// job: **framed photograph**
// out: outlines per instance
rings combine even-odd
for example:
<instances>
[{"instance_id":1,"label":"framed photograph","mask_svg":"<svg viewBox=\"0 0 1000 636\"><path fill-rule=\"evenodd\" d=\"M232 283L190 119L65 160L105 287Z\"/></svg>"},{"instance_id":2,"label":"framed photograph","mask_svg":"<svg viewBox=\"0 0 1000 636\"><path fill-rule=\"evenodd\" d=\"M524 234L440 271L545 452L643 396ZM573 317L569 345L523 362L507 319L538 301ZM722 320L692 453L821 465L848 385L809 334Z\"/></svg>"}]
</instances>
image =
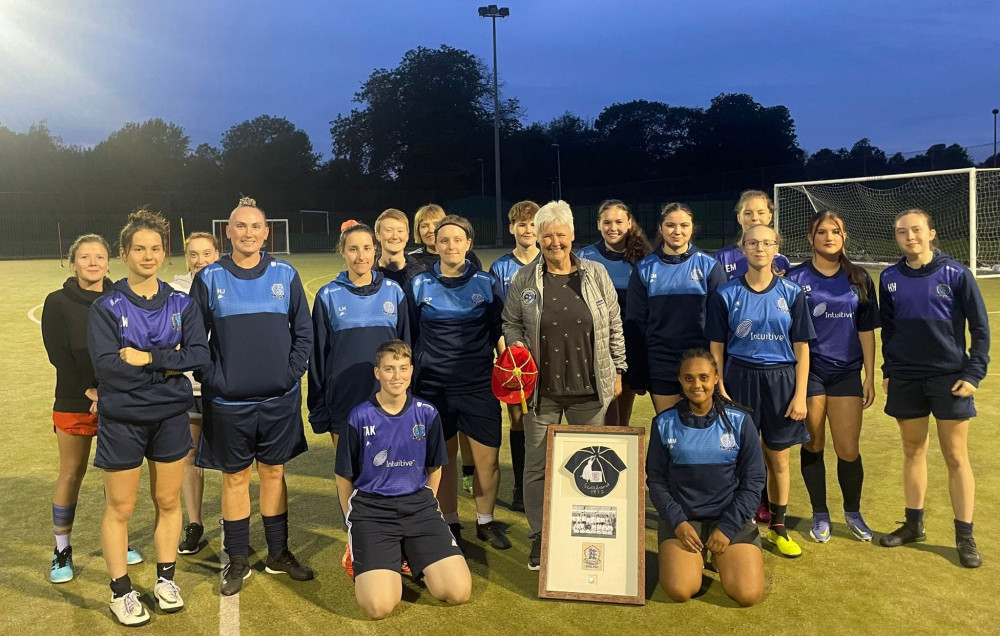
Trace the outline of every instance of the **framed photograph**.
<instances>
[{"instance_id":1,"label":"framed photograph","mask_svg":"<svg viewBox=\"0 0 1000 636\"><path fill-rule=\"evenodd\" d=\"M539 598L545 598L645 605L645 430L639 427L569 426L548 426Z\"/></svg>"}]
</instances>

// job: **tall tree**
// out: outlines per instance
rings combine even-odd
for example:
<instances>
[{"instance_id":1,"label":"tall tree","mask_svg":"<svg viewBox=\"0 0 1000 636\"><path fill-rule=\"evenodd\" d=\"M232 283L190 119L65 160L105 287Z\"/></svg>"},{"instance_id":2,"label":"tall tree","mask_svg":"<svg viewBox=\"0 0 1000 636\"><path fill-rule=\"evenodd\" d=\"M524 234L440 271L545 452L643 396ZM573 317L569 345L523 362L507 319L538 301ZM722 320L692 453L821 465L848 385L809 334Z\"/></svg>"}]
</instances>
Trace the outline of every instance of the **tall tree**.
<instances>
[{"instance_id":1,"label":"tall tree","mask_svg":"<svg viewBox=\"0 0 1000 636\"><path fill-rule=\"evenodd\" d=\"M165 189L170 187L178 173L184 168L191 140L181 127L158 118L139 123L128 123L101 142L89 153L88 160L92 169L92 174L97 182L113 188Z\"/></svg>"},{"instance_id":2,"label":"tall tree","mask_svg":"<svg viewBox=\"0 0 1000 636\"><path fill-rule=\"evenodd\" d=\"M320 158L315 152L307 134L285 118L262 115L231 127L222 135L220 161L224 174L235 186L249 192L262 189L293 189L310 185L317 170ZM210 148L199 147L207 159L213 157Z\"/></svg>"},{"instance_id":3,"label":"tall tree","mask_svg":"<svg viewBox=\"0 0 1000 636\"><path fill-rule=\"evenodd\" d=\"M492 132L493 112L492 83L484 63L470 52L443 45L438 50L422 47L406 52L396 69L376 69L353 98L361 106L331 122L333 153L336 158L347 160L356 172L395 182L402 187L435 187L443 191L467 190L479 182L478 159L492 157ZM501 132L505 136L520 128L518 100L503 100L501 104Z\"/></svg>"}]
</instances>

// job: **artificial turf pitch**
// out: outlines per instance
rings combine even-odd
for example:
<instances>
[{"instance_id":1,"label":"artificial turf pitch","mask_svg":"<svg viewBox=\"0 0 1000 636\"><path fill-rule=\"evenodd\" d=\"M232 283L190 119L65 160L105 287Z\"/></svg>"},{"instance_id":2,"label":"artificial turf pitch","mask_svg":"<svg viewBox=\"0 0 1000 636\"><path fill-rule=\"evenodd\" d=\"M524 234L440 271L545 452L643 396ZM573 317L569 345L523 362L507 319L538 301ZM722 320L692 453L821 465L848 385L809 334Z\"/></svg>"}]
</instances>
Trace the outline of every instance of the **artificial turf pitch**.
<instances>
[{"instance_id":1,"label":"artificial turf pitch","mask_svg":"<svg viewBox=\"0 0 1000 636\"><path fill-rule=\"evenodd\" d=\"M405 577L403 601L390 617L377 623L367 620L355 602L353 586L340 565L345 543L333 477L334 457L329 436L314 435L306 423L310 450L287 465L291 549L318 572L315 580L303 583L262 572L266 546L256 504L251 518L252 574L238 598L239 633L276 635L315 632L401 634L640 634L652 633L829 634L1000 634L997 605L1000 600L1000 489L998 417L1000 406L1000 369L994 368L975 397L979 414L970 428L970 457L977 480L976 535L984 560L983 568L969 571L958 566L945 468L932 425L926 515L927 542L895 549L880 548L876 541L902 518L901 450L896 423L884 414L880 380L875 406L866 411L861 443L866 473L862 511L877 535L873 544L855 541L842 521L835 457L828 435L826 458L834 538L819 546L808 538L810 508L798 469L798 454L793 451L789 530L805 551L801 559L787 560L765 549L766 593L760 605L741 610L724 595L716 575L706 573L703 595L681 606L670 602L657 586L655 511L647 504L646 606L638 607L537 600L537 573L527 570L526 520L506 508L512 482L505 434L498 520L509 524L513 549L499 553L475 539L473 498L461 493L459 511L465 525L466 553L473 575L473 598L463 607L445 607ZM45 355L36 319L46 294L60 286L69 272L52 260L0 262L0 270L15 292L0 310L6 346L0 377L6 421L0 427L0 634L100 634L120 631L107 611L111 593L98 541L103 499L101 472L91 467L83 483L73 535L76 579L58 586L47 581L52 551L51 498L59 460L50 421L55 374ZM235 624L231 608L219 609L219 558L220 476L207 470L203 511L208 546L193 557L178 556L177 578L187 606L170 617L155 610L145 633L229 634ZM130 576L149 609L155 572L152 505L148 495L148 472L144 467L139 500L130 525L130 542L144 553L145 563L130 568ZM291 255L310 297L343 268L343 260L332 254ZM988 309L1000 310L1000 280L980 281ZM632 423L648 425L653 411L647 398L637 397ZM176 256L160 275L165 281L184 270L183 259ZM116 280L126 273L120 261L114 261L110 276ZM487 265L502 252L478 251Z\"/></svg>"}]
</instances>

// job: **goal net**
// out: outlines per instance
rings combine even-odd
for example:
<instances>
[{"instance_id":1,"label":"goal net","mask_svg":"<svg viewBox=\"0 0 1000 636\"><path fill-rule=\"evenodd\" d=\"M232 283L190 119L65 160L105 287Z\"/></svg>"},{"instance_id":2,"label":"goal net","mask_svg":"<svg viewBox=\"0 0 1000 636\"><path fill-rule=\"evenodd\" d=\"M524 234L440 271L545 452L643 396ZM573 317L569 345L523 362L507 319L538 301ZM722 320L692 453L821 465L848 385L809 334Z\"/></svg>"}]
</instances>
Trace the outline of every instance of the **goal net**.
<instances>
[{"instance_id":1,"label":"goal net","mask_svg":"<svg viewBox=\"0 0 1000 636\"><path fill-rule=\"evenodd\" d=\"M823 181L780 184L774 186L775 215L774 225L782 234L782 252L791 258L806 259L813 255L807 237L809 220L817 211L834 210L844 218L850 238L847 249L851 259L859 263L884 265L898 261L901 255L893 236L893 222L898 214L908 208L917 208L927 211L934 219L940 249L968 265L975 275L1000 275L1000 170L965 169Z\"/></svg>"},{"instance_id":2,"label":"goal net","mask_svg":"<svg viewBox=\"0 0 1000 636\"><path fill-rule=\"evenodd\" d=\"M290 240L288 219L267 219L269 234L263 249L273 254L290 254ZM226 235L226 230L229 223L228 219L212 219L212 231L219 243L221 253L231 253L231 244Z\"/></svg>"}]
</instances>

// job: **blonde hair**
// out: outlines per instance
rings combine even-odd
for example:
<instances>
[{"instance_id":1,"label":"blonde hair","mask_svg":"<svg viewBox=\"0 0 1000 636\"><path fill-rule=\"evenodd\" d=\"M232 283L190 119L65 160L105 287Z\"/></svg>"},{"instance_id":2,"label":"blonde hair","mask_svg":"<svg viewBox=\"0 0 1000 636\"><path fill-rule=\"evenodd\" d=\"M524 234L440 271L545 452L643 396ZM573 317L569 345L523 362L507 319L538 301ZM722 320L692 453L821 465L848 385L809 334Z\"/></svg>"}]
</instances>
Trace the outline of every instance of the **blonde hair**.
<instances>
[{"instance_id":1,"label":"blonde hair","mask_svg":"<svg viewBox=\"0 0 1000 636\"><path fill-rule=\"evenodd\" d=\"M70 246L68 253L68 260L71 265L75 262L76 253L81 246L86 243L99 243L104 247L110 259L110 247L107 241L100 235L91 233L82 235L76 238Z\"/></svg>"},{"instance_id":2,"label":"blonde hair","mask_svg":"<svg viewBox=\"0 0 1000 636\"><path fill-rule=\"evenodd\" d=\"M383 357L387 355L392 355L397 358L406 358L412 360L412 349L407 343L401 340L390 340L381 344L377 349L375 357L376 366L380 364Z\"/></svg>"},{"instance_id":3,"label":"blonde hair","mask_svg":"<svg viewBox=\"0 0 1000 636\"><path fill-rule=\"evenodd\" d=\"M198 231L190 233L185 240L184 244L184 248L187 249L190 242L197 239L202 239L209 240L215 250L218 250L218 242L216 237L210 233Z\"/></svg>"},{"instance_id":4,"label":"blonde hair","mask_svg":"<svg viewBox=\"0 0 1000 636\"><path fill-rule=\"evenodd\" d=\"M258 206L255 199L247 196L241 195L237 205L231 212L231 215L239 209L245 207L257 210L266 221L266 215L263 209Z\"/></svg>"},{"instance_id":5,"label":"blonde hair","mask_svg":"<svg viewBox=\"0 0 1000 636\"><path fill-rule=\"evenodd\" d=\"M388 208L379 215L375 221L374 228L377 233L379 231L381 223L386 220L397 220L408 226L408 219L405 213L398 209L392 208Z\"/></svg>"},{"instance_id":6,"label":"blonde hair","mask_svg":"<svg viewBox=\"0 0 1000 636\"><path fill-rule=\"evenodd\" d=\"M533 220L540 207L537 203L529 200L525 200L514 204L510 209L508 215L509 221L511 225L521 222L527 222Z\"/></svg>"},{"instance_id":7,"label":"blonde hair","mask_svg":"<svg viewBox=\"0 0 1000 636\"><path fill-rule=\"evenodd\" d=\"M415 237L417 241L422 241L419 230L420 224L426 221L439 221L447 215L442 207L433 203L429 203L420 207L414 215L414 224L413 228Z\"/></svg>"}]
</instances>

